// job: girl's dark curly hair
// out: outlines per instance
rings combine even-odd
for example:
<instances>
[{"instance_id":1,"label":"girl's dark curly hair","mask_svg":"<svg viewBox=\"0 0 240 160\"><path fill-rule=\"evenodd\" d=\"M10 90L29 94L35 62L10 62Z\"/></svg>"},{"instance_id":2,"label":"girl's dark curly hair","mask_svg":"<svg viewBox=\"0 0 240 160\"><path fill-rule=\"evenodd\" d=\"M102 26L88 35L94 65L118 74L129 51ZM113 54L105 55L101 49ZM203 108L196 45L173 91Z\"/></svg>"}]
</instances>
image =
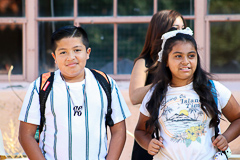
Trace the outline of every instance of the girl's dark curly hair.
<instances>
[{"instance_id":1,"label":"girl's dark curly hair","mask_svg":"<svg viewBox=\"0 0 240 160\"><path fill-rule=\"evenodd\" d=\"M162 57L162 62L158 64L158 66L156 70L157 74L155 76L152 87L155 87L151 97L146 106L147 109L150 114L150 119L146 123L146 129L149 130L155 127L160 128L158 120L160 105L164 106L162 100L166 97L167 89L168 85L171 84L172 74L169 68L167 67L168 55L176 44L180 42L184 42L191 43L194 47L197 53L197 66L193 78L193 88L200 98L201 108L211 119L209 126L214 127L218 125L219 121L219 115L221 114L217 107L216 103L215 103L213 95L211 91L212 86L209 82L211 75L205 71L201 67L200 58L197 49L197 45L195 39L191 36L186 34L178 33L176 36L168 39L165 44Z\"/></svg>"}]
</instances>

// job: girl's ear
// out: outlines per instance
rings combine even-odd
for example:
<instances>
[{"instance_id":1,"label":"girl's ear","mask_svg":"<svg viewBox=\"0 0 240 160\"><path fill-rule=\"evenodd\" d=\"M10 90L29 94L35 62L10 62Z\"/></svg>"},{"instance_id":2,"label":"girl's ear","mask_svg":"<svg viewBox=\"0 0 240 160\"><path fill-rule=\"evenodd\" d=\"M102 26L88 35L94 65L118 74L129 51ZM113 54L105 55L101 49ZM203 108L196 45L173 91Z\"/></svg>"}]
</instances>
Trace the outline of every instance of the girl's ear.
<instances>
[{"instance_id":1,"label":"girl's ear","mask_svg":"<svg viewBox=\"0 0 240 160\"><path fill-rule=\"evenodd\" d=\"M55 54L52 52L51 54L55 61L55 63L57 63Z\"/></svg>"}]
</instances>

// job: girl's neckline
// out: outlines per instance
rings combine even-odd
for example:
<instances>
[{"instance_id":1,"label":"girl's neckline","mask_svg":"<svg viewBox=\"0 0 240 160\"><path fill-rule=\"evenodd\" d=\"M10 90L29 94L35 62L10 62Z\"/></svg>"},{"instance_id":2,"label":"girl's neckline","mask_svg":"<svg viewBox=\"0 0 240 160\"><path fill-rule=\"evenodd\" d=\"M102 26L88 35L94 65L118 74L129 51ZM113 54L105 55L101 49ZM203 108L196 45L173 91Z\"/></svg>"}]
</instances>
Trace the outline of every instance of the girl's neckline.
<instances>
[{"instance_id":1,"label":"girl's neckline","mask_svg":"<svg viewBox=\"0 0 240 160\"><path fill-rule=\"evenodd\" d=\"M169 83L168 87L174 89L179 88L183 88L192 86L193 82L190 82L189 84L181 86L171 86Z\"/></svg>"}]
</instances>

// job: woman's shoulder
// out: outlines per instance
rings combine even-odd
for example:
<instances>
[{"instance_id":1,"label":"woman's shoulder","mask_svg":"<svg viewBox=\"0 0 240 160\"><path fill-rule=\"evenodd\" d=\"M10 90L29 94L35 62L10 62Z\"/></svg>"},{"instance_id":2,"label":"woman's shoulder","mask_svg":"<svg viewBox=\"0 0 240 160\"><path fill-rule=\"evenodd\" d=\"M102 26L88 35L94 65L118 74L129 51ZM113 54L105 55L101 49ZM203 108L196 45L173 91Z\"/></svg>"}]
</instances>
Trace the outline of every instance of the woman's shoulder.
<instances>
[{"instance_id":1,"label":"woman's shoulder","mask_svg":"<svg viewBox=\"0 0 240 160\"><path fill-rule=\"evenodd\" d=\"M139 63L142 64L142 62L145 66L146 60L145 58L140 58L136 60L135 64Z\"/></svg>"},{"instance_id":2,"label":"woman's shoulder","mask_svg":"<svg viewBox=\"0 0 240 160\"><path fill-rule=\"evenodd\" d=\"M146 60L143 58L141 58L137 60L134 65L134 68L142 70L143 69L147 69L146 64Z\"/></svg>"},{"instance_id":3,"label":"woman's shoulder","mask_svg":"<svg viewBox=\"0 0 240 160\"><path fill-rule=\"evenodd\" d=\"M157 64L155 63L154 62L150 57L143 57L138 59L135 61L135 65L137 63L143 65L141 66L145 66L147 68L152 67L150 66Z\"/></svg>"}]
</instances>

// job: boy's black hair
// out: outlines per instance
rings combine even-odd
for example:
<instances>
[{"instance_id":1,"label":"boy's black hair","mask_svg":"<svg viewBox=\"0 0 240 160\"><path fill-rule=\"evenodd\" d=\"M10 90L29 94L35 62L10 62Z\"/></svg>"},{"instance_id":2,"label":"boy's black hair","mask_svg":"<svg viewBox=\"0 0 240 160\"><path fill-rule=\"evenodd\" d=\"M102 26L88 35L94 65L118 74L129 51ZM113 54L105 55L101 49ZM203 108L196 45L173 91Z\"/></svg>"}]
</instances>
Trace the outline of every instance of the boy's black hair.
<instances>
[{"instance_id":1,"label":"boy's black hair","mask_svg":"<svg viewBox=\"0 0 240 160\"><path fill-rule=\"evenodd\" d=\"M54 32L52 34L51 39L51 43L52 51L54 54L57 47L56 42L64 38L77 37L81 38L83 44L84 44L87 50L89 47L89 43L88 36L86 32L82 27L70 26L66 26L62 27L58 29Z\"/></svg>"}]
</instances>

